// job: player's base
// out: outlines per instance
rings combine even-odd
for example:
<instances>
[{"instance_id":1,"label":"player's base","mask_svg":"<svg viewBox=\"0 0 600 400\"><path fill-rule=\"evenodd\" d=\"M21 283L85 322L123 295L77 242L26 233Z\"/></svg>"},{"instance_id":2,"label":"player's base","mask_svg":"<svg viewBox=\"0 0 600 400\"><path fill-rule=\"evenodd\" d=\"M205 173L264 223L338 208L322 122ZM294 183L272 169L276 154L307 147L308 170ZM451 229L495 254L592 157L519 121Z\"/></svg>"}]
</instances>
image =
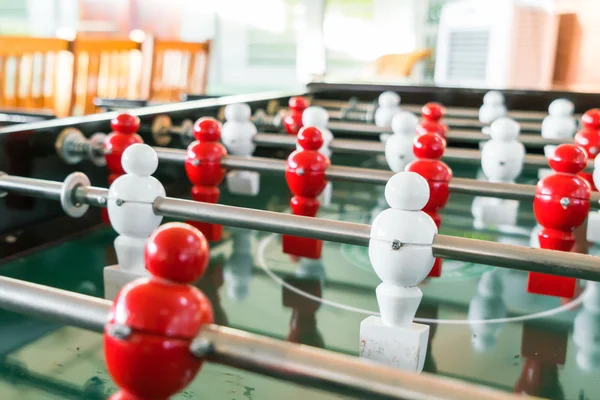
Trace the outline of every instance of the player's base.
<instances>
[{"instance_id":1,"label":"player's base","mask_svg":"<svg viewBox=\"0 0 600 400\"><path fill-rule=\"evenodd\" d=\"M321 257L323 242L319 240L288 235L283 235L282 242L283 252L289 255L314 259L319 259Z\"/></svg>"},{"instance_id":2,"label":"player's base","mask_svg":"<svg viewBox=\"0 0 600 400\"><path fill-rule=\"evenodd\" d=\"M222 236L223 229L222 225L215 224L202 222L192 221L187 221L187 223L193 226L202 232L207 240L210 242L217 242L221 240Z\"/></svg>"},{"instance_id":3,"label":"player's base","mask_svg":"<svg viewBox=\"0 0 600 400\"><path fill-rule=\"evenodd\" d=\"M384 325L380 317L370 316L362 321L360 327L360 357L372 360L388 366L410 371L422 372L425 361L429 335L429 326L421 324L413 323L409 326L405 327L397 327Z\"/></svg>"},{"instance_id":4,"label":"player's base","mask_svg":"<svg viewBox=\"0 0 600 400\"><path fill-rule=\"evenodd\" d=\"M228 191L233 194L250 196L254 196L258 195L260 188L260 174L252 171L232 171L227 174L226 180Z\"/></svg>"},{"instance_id":5,"label":"player's base","mask_svg":"<svg viewBox=\"0 0 600 400\"><path fill-rule=\"evenodd\" d=\"M576 279L574 278L558 276L554 275L535 272L530 272L528 277L527 292L535 294L567 298L571 298L575 295Z\"/></svg>"},{"instance_id":6,"label":"player's base","mask_svg":"<svg viewBox=\"0 0 600 400\"><path fill-rule=\"evenodd\" d=\"M144 273L139 273L121 270L118 265L113 265L111 266L106 266L103 273L104 279L104 298L110 300L114 300L118 292L128 283L134 280L148 275Z\"/></svg>"},{"instance_id":7,"label":"player's base","mask_svg":"<svg viewBox=\"0 0 600 400\"><path fill-rule=\"evenodd\" d=\"M472 204L472 214L474 217L474 227L478 229L482 229L486 227L495 226L513 226L517 225L518 216L519 202L514 200L509 200L485 197L475 197Z\"/></svg>"}]
</instances>

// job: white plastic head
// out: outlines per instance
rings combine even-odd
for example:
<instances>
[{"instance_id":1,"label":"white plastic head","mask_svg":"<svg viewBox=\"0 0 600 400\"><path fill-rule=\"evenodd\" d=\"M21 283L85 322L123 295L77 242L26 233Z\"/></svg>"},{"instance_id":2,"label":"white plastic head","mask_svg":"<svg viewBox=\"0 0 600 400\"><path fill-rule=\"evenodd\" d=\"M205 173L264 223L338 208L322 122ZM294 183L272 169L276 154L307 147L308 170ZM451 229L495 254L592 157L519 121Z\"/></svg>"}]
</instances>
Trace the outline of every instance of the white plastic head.
<instances>
[{"instance_id":1,"label":"white plastic head","mask_svg":"<svg viewBox=\"0 0 600 400\"><path fill-rule=\"evenodd\" d=\"M490 136L493 140L506 141L504 142L512 141L517 139L520 133L520 125L514 120L510 118L506 117L502 117L497 119L491 124L490 129Z\"/></svg>"},{"instance_id":2,"label":"white plastic head","mask_svg":"<svg viewBox=\"0 0 600 400\"><path fill-rule=\"evenodd\" d=\"M326 128L329 120L329 116L327 111L325 108L318 106L311 106L303 111L302 118L302 122L304 126L313 126L319 128Z\"/></svg>"},{"instance_id":3,"label":"white plastic head","mask_svg":"<svg viewBox=\"0 0 600 400\"><path fill-rule=\"evenodd\" d=\"M548 109L549 115L557 117L571 117L574 112L574 105L571 101L567 99L561 98L562 99L557 99L551 102Z\"/></svg>"},{"instance_id":4,"label":"white plastic head","mask_svg":"<svg viewBox=\"0 0 600 400\"><path fill-rule=\"evenodd\" d=\"M400 111L393 117L391 125L394 134L405 135L415 135L418 123L418 119L416 115L410 112L404 111Z\"/></svg>"},{"instance_id":5,"label":"white plastic head","mask_svg":"<svg viewBox=\"0 0 600 400\"><path fill-rule=\"evenodd\" d=\"M226 121L245 122L249 121L251 116L251 109L249 105L244 103L238 103L236 104L230 104L225 107L224 113Z\"/></svg>"},{"instance_id":6,"label":"white plastic head","mask_svg":"<svg viewBox=\"0 0 600 400\"><path fill-rule=\"evenodd\" d=\"M128 174L143 177L152 175L156 170L158 166L158 157L155 151L149 146L145 144L133 144L124 151L121 161L124 171Z\"/></svg>"},{"instance_id":7,"label":"white plastic head","mask_svg":"<svg viewBox=\"0 0 600 400\"><path fill-rule=\"evenodd\" d=\"M483 104L492 106L497 105L503 105L504 103L504 97L502 93L498 91L489 91L484 95L483 100Z\"/></svg>"},{"instance_id":8,"label":"white plastic head","mask_svg":"<svg viewBox=\"0 0 600 400\"><path fill-rule=\"evenodd\" d=\"M401 97L396 92L390 91L386 91L382 93L381 93L378 99L379 108L380 107L395 107L399 105L401 101Z\"/></svg>"},{"instance_id":9,"label":"white plastic head","mask_svg":"<svg viewBox=\"0 0 600 400\"><path fill-rule=\"evenodd\" d=\"M416 173L403 171L395 174L388 181L385 187L385 197L387 202L391 208L409 211L419 211L426 205L429 200L430 192L428 183L423 177Z\"/></svg>"}]
</instances>

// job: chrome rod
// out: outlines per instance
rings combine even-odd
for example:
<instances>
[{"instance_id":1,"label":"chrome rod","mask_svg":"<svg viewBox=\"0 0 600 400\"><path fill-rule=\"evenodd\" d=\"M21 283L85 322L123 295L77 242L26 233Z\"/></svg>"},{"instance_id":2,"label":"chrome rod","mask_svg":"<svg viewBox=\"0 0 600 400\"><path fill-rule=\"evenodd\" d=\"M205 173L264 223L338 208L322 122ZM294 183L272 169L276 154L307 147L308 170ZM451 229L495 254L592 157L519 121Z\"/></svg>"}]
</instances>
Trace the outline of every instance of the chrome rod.
<instances>
[{"instance_id":1,"label":"chrome rod","mask_svg":"<svg viewBox=\"0 0 600 400\"><path fill-rule=\"evenodd\" d=\"M377 141L352 140L344 139L335 139L330 142L329 149L335 152L370 155L377 155L384 154L385 150L385 144ZM450 147L444 151L443 161L452 162L459 162L477 165L481 164L481 151L475 150ZM280 147L296 148L296 137L288 135L260 133L254 136L254 143L259 146L274 147ZM542 155L532 154L526 154L524 160L524 167L535 168L548 168L548 159ZM589 160L586 169L592 172L593 168L593 161Z\"/></svg>"},{"instance_id":2,"label":"chrome rod","mask_svg":"<svg viewBox=\"0 0 600 400\"><path fill-rule=\"evenodd\" d=\"M357 123L330 121L327 127L334 133L342 133L350 135L378 137L382 133L390 133L391 129L379 127L372 125ZM457 129L450 129L446 136L449 142L476 143L489 140L489 136L475 130ZM573 139L547 139L538 134L520 134L519 139L525 146L533 148L541 148L547 145L558 145L564 143L569 143Z\"/></svg>"},{"instance_id":3,"label":"chrome rod","mask_svg":"<svg viewBox=\"0 0 600 400\"><path fill-rule=\"evenodd\" d=\"M426 374L417 374L390 368L354 357L282 341L208 323L202 327L190 347L190 351L197 356L205 356L209 361L266 375L274 376L305 385L341 394L365 394L370 398L421 399L460 400L464 399L515 400L515 396L454 380ZM112 302L63 290L4 277L0 277L0 307L7 310L97 332L103 332ZM210 350L199 354L194 350L203 348Z\"/></svg>"},{"instance_id":4,"label":"chrome rod","mask_svg":"<svg viewBox=\"0 0 600 400\"><path fill-rule=\"evenodd\" d=\"M456 118L450 116L443 118L442 122L451 128L472 129L478 129L480 130L488 125L482 123L477 119ZM520 121L519 123L522 131L537 133L541 133L541 122L525 121ZM330 110L328 113L329 117L334 120L347 120L341 111ZM365 110L364 114L365 118L364 119L366 122L366 116L367 112ZM371 123L369 123L370 126L375 126Z\"/></svg>"},{"instance_id":5,"label":"chrome rod","mask_svg":"<svg viewBox=\"0 0 600 400\"><path fill-rule=\"evenodd\" d=\"M317 239L354 245L368 246L370 238L370 225L323 219L238 207L215 204L165 197L157 197L153 203L154 214L168 217L220 224L275 233L294 235ZM541 249L529 249L511 245L495 243L466 238L448 237L437 234L432 247L433 254L437 257L449 257L461 261L485 263L491 265L572 277L596 281L600 281L600 259L589 255ZM107 189L79 186L69 193L77 203L98 206L106 206ZM44 198L51 197L46 193L55 191L55 185L44 185L35 190L28 191L28 195ZM18 190L19 181L26 187L35 186L36 179L15 177L11 190ZM3 186L0 178L0 189L8 189Z\"/></svg>"},{"instance_id":6,"label":"chrome rod","mask_svg":"<svg viewBox=\"0 0 600 400\"><path fill-rule=\"evenodd\" d=\"M458 193L479 196L525 201L533 201L536 189L535 185L518 184L482 181L462 178L452 178L449 184L451 193ZM324 171L326 178L332 180L385 185L394 173L388 170L361 168L341 166L331 166ZM227 156L221 159L221 164L227 168L239 169L263 172L285 173L286 164L284 160L256 157ZM154 147L161 162L171 162L181 164L185 162L186 154L184 150ZM592 192L590 203L592 209L600 209L600 192Z\"/></svg>"},{"instance_id":7,"label":"chrome rod","mask_svg":"<svg viewBox=\"0 0 600 400\"><path fill-rule=\"evenodd\" d=\"M45 180L0 174L0 191L5 191L17 194L39 198L58 201L60 200L63 183Z\"/></svg>"}]
</instances>

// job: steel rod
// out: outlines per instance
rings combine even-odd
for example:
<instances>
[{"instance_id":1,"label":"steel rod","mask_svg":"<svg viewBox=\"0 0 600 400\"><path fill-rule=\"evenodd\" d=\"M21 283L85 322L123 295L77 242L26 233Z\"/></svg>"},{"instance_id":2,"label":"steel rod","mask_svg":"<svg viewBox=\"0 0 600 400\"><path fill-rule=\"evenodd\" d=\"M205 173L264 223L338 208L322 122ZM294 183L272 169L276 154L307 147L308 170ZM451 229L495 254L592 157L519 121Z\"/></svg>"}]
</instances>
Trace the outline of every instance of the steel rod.
<instances>
[{"instance_id":1,"label":"steel rod","mask_svg":"<svg viewBox=\"0 0 600 400\"><path fill-rule=\"evenodd\" d=\"M533 111L509 110L507 116L518 121L522 121L541 122L548 114L547 112ZM478 109L474 108L458 107L446 107L446 114L449 117L464 118L478 118ZM318 105L327 108L343 108L348 106L348 102L331 100L322 100L316 99L312 101L312 105ZM405 104L401 104L401 109L415 113L420 113L423 105ZM374 103L362 102L356 105L356 110L366 111L370 109ZM577 114L573 117L580 120L581 114Z\"/></svg>"},{"instance_id":2,"label":"steel rod","mask_svg":"<svg viewBox=\"0 0 600 400\"><path fill-rule=\"evenodd\" d=\"M482 123L477 119L457 118L453 118L452 116L448 116L443 119L443 123L451 128L468 129L482 129L488 125ZM520 121L519 123L522 131L537 133L541 133L541 122L525 121ZM329 117L334 120L345 120L341 111L331 110L328 113ZM372 122L366 124L370 126L374 126ZM365 118L366 116L366 110L365 112Z\"/></svg>"},{"instance_id":3,"label":"steel rod","mask_svg":"<svg viewBox=\"0 0 600 400\"><path fill-rule=\"evenodd\" d=\"M0 174L0 191L9 191L13 193L39 198L51 200L60 200L63 183L45 180L30 178L24 178L16 176L6 175Z\"/></svg>"},{"instance_id":4,"label":"steel rod","mask_svg":"<svg viewBox=\"0 0 600 400\"><path fill-rule=\"evenodd\" d=\"M533 201L536 189L534 185L492 182L460 178L452 178L449 184L451 193L458 193L476 196L494 197L513 200L528 201ZM333 180L384 185L395 173L388 170L361 168L341 166L330 166L325 173L327 179ZM262 172L268 172L285 173L286 164L284 160L256 157L227 156L221 159L221 164L227 168L239 169ZM185 162L186 154L184 150L154 147L161 162L171 162L181 164ZM592 209L600 209L600 192L592 192L590 205Z\"/></svg>"},{"instance_id":5,"label":"steel rod","mask_svg":"<svg viewBox=\"0 0 600 400\"><path fill-rule=\"evenodd\" d=\"M359 123L344 122L330 121L328 127L332 132L360 136L365 136L378 137L382 133L389 133L391 128L385 128ZM489 136L473 130L459 129L450 129L446 136L449 142L474 143L490 140ZM573 140L547 139L538 134L520 134L519 139L525 146L533 148L541 148L547 145L557 145L569 142Z\"/></svg>"},{"instance_id":6,"label":"steel rod","mask_svg":"<svg viewBox=\"0 0 600 400\"><path fill-rule=\"evenodd\" d=\"M420 399L424 398L449 400L472 399L508 400L516 398L511 395L457 381L425 374L420 375L387 367L349 356L260 336L237 330L210 324L202 327L190 349L209 347L207 359L213 362L285 379L337 393L350 394L368 394L369 398ZM112 302L63 290L4 277L0 277L0 307L7 310L97 332L103 332Z\"/></svg>"},{"instance_id":7,"label":"steel rod","mask_svg":"<svg viewBox=\"0 0 600 400\"><path fill-rule=\"evenodd\" d=\"M275 233L293 235L354 245L368 246L370 238L370 225L292 215L274 212L164 197L157 197L153 203L154 214L168 217L220 224ZM600 282L600 259L592 256L574 253L540 249L533 249L472 239L437 235L431 249L435 257L449 257L461 261L484 263L491 265L572 277ZM107 189L81 186L72 194L78 203L99 206L106 206ZM45 198L50 198L46 192L55 192L55 185L45 185L36 190L27 190L28 195ZM29 178L18 178L27 187L33 186L37 180ZM15 180L11 186L15 191L18 184ZM2 186L2 178L0 182L0 189L9 189Z\"/></svg>"},{"instance_id":8,"label":"steel rod","mask_svg":"<svg viewBox=\"0 0 600 400\"><path fill-rule=\"evenodd\" d=\"M385 144L377 141L372 141L341 139L335 139L330 142L329 149L335 152L370 155L380 155L385 153ZM443 160L450 162L460 162L478 165L481 163L481 151L477 150L466 149L450 147L445 150ZM283 147L296 148L296 137L288 135L260 133L254 136L254 143L259 146L274 147ZM548 160L544 155L530 154L526 154L524 160L524 167L535 168L548 168ZM592 172L593 168L593 161L589 160L586 169Z\"/></svg>"}]
</instances>

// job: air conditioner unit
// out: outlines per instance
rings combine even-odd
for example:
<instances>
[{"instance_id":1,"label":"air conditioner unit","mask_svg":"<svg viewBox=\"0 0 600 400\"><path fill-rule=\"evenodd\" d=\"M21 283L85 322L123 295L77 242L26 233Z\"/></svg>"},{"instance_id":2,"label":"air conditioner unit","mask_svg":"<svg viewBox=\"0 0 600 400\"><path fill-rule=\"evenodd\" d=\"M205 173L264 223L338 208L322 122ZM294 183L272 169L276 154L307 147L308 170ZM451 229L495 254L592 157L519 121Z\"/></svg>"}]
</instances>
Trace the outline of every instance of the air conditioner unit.
<instances>
[{"instance_id":1,"label":"air conditioner unit","mask_svg":"<svg viewBox=\"0 0 600 400\"><path fill-rule=\"evenodd\" d=\"M442 10L439 24L435 72L435 83L441 85L463 86L493 88L518 88L547 89L552 84L558 31L558 16L540 5L533 5L523 0L460 0L447 3Z\"/></svg>"}]
</instances>

